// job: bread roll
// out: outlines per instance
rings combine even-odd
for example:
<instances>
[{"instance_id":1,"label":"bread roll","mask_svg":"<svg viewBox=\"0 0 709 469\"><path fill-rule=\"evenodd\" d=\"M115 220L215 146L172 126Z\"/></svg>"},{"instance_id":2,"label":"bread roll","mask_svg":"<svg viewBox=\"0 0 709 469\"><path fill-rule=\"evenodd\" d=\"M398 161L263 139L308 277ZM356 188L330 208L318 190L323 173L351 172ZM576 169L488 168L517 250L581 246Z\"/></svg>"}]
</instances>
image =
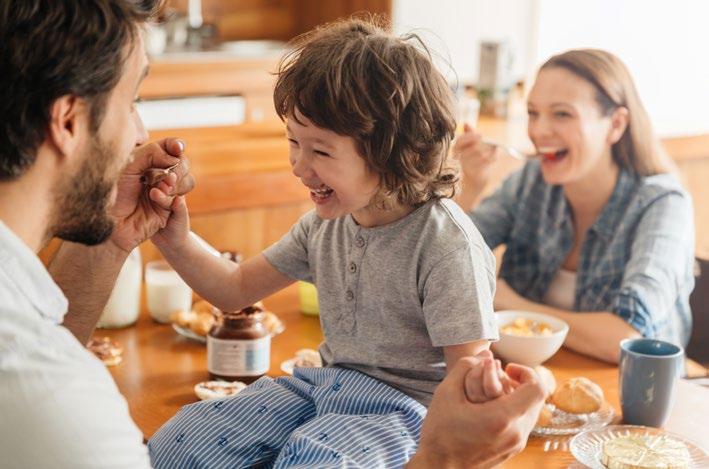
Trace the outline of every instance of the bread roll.
<instances>
[{"instance_id":1,"label":"bread roll","mask_svg":"<svg viewBox=\"0 0 709 469\"><path fill-rule=\"evenodd\" d=\"M569 413L578 414L583 414L595 412L599 410L603 404L604 398L602 389L596 384L584 377L577 377L569 380L556 389L552 397L552 403L561 410Z\"/></svg>"}]
</instances>

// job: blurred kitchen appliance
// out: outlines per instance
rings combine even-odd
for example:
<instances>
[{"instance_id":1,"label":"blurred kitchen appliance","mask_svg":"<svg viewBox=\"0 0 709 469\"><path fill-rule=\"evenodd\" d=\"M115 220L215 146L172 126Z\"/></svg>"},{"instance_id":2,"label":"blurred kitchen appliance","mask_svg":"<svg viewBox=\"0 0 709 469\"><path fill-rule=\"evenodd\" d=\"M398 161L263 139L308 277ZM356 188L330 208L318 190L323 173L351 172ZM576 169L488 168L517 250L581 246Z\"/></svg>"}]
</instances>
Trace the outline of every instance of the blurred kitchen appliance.
<instances>
[{"instance_id":1,"label":"blurred kitchen appliance","mask_svg":"<svg viewBox=\"0 0 709 469\"><path fill-rule=\"evenodd\" d=\"M499 117L505 117L507 108L507 97L514 83L513 74L513 56L510 44L506 39L498 41L480 41L480 56L479 77L477 87L478 98L481 103L481 114L492 115Z\"/></svg>"}]
</instances>

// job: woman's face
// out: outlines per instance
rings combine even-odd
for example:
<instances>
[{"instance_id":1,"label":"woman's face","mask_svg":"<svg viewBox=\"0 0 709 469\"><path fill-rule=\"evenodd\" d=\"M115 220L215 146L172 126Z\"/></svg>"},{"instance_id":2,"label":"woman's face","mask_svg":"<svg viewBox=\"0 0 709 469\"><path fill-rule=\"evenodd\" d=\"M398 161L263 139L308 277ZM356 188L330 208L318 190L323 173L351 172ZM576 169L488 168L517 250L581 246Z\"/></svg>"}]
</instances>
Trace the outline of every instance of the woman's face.
<instances>
[{"instance_id":1,"label":"woman's face","mask_svg":"<svg viewBox=\"0 0 709 469\"><path fill-rule=\"evenodd\" d=\"M566 69L558 67L551 67L540 71L528 97L528 135L540 154L556 154L557 158L542 158L541 168L544 179L549 184L563 185L579 181L589 176L594 177L605 174L613 174L605 169L612 165L611 146L620 136L613 132L613 120L611 116L603 116L595 97L597 91L590 83Z\"/></svg>"}]
</instances>

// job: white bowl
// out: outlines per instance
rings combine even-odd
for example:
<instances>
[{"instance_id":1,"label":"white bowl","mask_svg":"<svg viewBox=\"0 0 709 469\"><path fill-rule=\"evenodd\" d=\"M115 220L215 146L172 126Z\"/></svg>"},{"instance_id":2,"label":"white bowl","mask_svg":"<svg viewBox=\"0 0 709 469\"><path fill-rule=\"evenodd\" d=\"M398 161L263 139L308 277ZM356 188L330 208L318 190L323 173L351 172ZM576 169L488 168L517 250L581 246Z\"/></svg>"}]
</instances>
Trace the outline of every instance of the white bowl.
<instances>
[{"instance_id":1,"label":"white bowl","mask_svg":"<svg viewBox=\"0 0 709 469\"><path fill-rule=\"evenodd\" d=\"M496 313L500 340L492 343L492 349L494 353L506 361L528 366L535 366L540 364L552 357L562 345L569 330L568 324L562 320L549 315L525 311L505 310ZM529 337L502 333L502 327L512 322L519 317L546 323L552 328L553 334L546 336L533 336Z\"/></svg>"}]
</instances>

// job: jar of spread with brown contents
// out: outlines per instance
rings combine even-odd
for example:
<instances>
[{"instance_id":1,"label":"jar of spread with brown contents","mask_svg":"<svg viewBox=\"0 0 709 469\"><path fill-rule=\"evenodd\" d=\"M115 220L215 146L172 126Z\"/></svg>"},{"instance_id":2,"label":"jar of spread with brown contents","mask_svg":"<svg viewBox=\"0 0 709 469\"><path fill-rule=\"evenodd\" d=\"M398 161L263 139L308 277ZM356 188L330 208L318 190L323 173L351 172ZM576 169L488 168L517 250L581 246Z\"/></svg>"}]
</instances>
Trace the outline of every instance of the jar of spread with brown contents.
<instances>
[{"instance_id":1,"label":"jar of spread with brown contents","mask_svg":"<svg viewBox=\"0 0 709 469\"><path fill-rule=\"evenodd\" d=\"M247 383L251 383L268 372L270 365L270 346L271 336L262 322L263 314L259 308L248 307L238 312L224 312L218 322L210 331L207 338L208 370L211 379L220 379L230 381L238 380Z\"/></svg>"}]
</instances>

